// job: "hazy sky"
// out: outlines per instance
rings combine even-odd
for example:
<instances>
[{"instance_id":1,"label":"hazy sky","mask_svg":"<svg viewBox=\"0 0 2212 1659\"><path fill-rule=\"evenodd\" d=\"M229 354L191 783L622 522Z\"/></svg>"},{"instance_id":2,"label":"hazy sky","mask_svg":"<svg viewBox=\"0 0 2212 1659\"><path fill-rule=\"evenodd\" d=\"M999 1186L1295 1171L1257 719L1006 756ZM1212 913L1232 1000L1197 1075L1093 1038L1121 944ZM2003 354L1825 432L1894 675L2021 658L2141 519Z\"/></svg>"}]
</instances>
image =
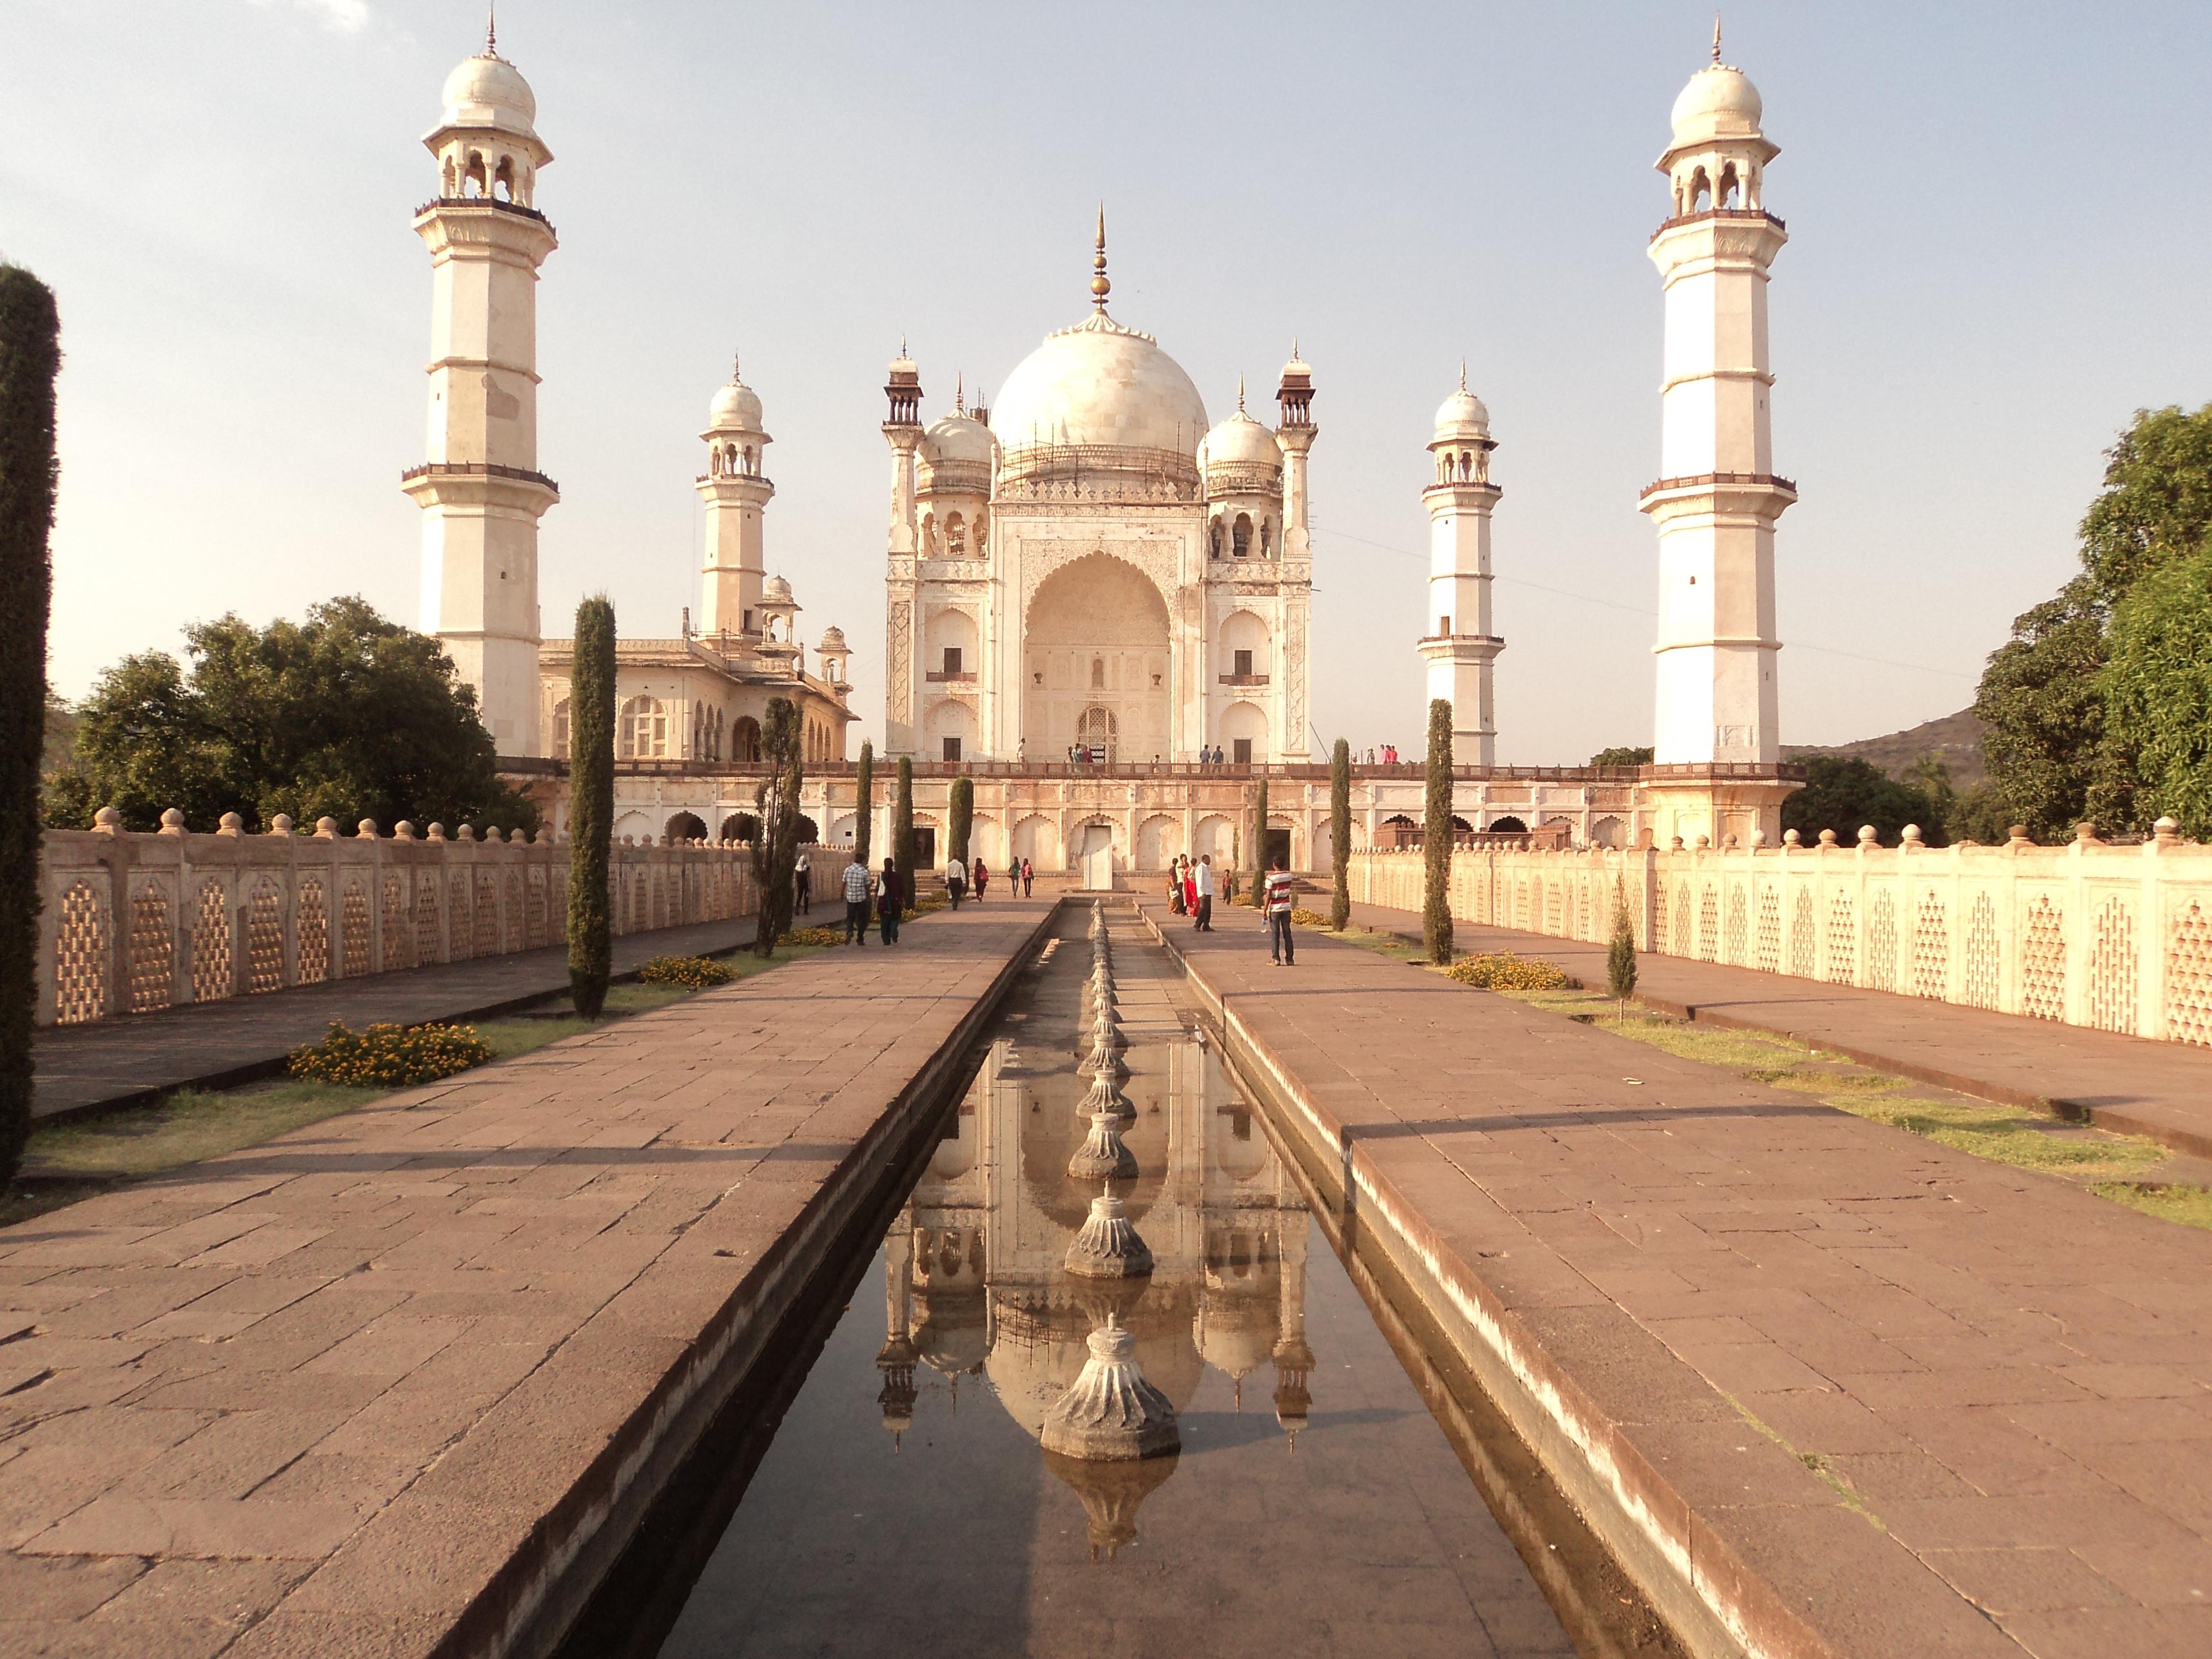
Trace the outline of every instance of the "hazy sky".
<instances>
[{"instance_id":1,"label":"hazy sky","mask_svg":"<svg viewBox=\"0 0 2212 1659\"><path fill-rule=\"evenodd\" d=\"M562 238L540 283L541 462L564 495L544 521L541 598L556 635L584 592L608 589L626 635L671 635L696 594L703 411L738 348L773 434L768 567L794 582L808 641L834 620L854 639L862 732L881 732L886 453L879 386L902 334L921 367L930 419L1084 313L1093 211L1107 201L1116 317L1156 335L1223 416L1246 373L1259 405L1296 335L1316 373L1315 723L1358 744L1419 741L1430 422L1464 358L1495 424L1500 760L1557 763L1650 737L1655 536L1634 501L1656 470L1661 295L1644 246L1667 206L1658 155L1672 99L1706 57L1711 13L1692 3L1210 6L587 3L506 0L500 46L532 82L553 162L538 196ZM2061 581L2106 447L2136 408L2212 398L2212 15L2197 4L1753 4L1729 11L1726 52L1761 88L1776 161L1766 199L1790 227L1771 289L1777 466L1801 486L1778 542L1784 739L1841 742L1958 709L2010 619ZM234 610L258 621L346 591L416 623L420 517L398 479L423 453L428 261L408 221L434 186L427 132L446 72L483 39L475 0L0 0L0 249L58 289L66 330L53 678L72 696L126 651L176 646L180 623Z\"/></svg>"}]
</instances>

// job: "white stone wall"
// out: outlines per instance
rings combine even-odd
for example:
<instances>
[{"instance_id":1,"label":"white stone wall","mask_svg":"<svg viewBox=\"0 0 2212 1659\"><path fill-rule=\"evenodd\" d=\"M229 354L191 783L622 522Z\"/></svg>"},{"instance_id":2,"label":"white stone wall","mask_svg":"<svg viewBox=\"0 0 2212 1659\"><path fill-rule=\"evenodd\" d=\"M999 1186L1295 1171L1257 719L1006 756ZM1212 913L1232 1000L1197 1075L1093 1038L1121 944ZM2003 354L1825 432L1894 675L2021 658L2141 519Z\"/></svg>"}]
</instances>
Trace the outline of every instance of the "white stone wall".
<instances>
[{"instance_id":1,"label":"white stone wall","mask_svg":"<svg viewBox=\"0 0 2212 1659\"><path fill-rule=\"evenodd\" d=\"M1616 893L1626 898L1641 947L1675 956L2164 1040L2212 1045L2212 848L2163 838L2130 848L2082 841L2063 847L1829 846L1543 853L1484 849L1455 851L1450 881L1450 911L1459 920L1595 942L1609 937ZM1349 871L1353 901L1419 911L1425 885L1422 852L1359 849Z\"/></svg>"},{"instance_id":2,"label":"white stone wall","mask_svg":"<svg viewBox=\"0 0 2212 1659\"><path fill-rule=\"evenodd\" d=\"M43 838L37 1022L66 1024L558 945L565 939L568 848L546 836L446 839L434 824L430 836L339 836L327 818L314 835L216 833L48 830ZM617 845L611 849L613 931L617 934L744 917L758 908L748 848L736 845ZM842 861L834 849L809 848L814 897L830 897Z\"/></svg>"}]
</instances>

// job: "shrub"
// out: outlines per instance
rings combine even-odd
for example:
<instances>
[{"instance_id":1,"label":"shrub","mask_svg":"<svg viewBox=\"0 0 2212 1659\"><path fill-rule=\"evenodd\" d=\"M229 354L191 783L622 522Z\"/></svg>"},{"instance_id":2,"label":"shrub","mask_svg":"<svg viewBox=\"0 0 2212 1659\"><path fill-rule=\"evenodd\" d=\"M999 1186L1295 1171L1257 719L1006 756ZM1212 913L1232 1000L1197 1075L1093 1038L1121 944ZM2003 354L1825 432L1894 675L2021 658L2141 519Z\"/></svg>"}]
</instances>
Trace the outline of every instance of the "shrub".
<instances>
[{"instance_id":1,"label":"shrub","mask_svg":"<svg viewBox=\"0 0 2212 1659\"><path fill-rule=\"evenodd\" d=\"M1296 925L1307 927L1328 928L1334 926L1331 919L1318 913L1301 907L1294 907L1291 914L1292 922Z\"/></svg>"},{"instance_id":2,"label":"shrub","mask_svg":"<svg viewBox=\"0 0 2212 1659\"><path fill-rule=\"evenodd\" d=\"M639 969L640 982L651 985L679 986L697 989L726 984L736 977L734 971L725 963L698 957L677 957L662 955L648 960Z\"/></svg>"},{"instance_id":3,"label":"shrub","mask_svg":"<svg viewBox=\"0 0 2212 1659\"><path fill-rule=\"evenodd\" d=\"M1431 964L1449 964L1452 957L1453 923L1448 892L1453 844L1450 808L1453 803L1453 708L1448 699L1432 699L1430 704L1425 775L1424 945Z\"/></svg>"},{"instance_id":4,"label":"shrub","mask_svg":"<svg viewBox=\"0 0 2212 1659\"><path fill-rule=\"evenodd\" d=\"M1347 739L1339 738L1333 747L1331 763L1331 852L1333 872L1332 908L1328 924L1334 931L1342 931L1349 925L1350 909L1348 866L1351 852L1350 802L1350 751Z\"/></svg>"},{"instance_id":5,"label":"shrub","mask_svg":"<svg viewBox=\"0 0 2212 1659\"><path fill-rule=\"evenodd\" d=\"M599 1017L611 976L611 922L609 881L612 816L616 704L616 617L611 600L602 594L580 601L575 616L571 685L571 769L567 933L572 1002L577 1012L588 1020Z\"/></svg>"},{"instance_id":6,"label":"shrub","mask_svg":"<svg viewBox=\"0 0 2212 1659\"><path fill-rule=\"evenodd\" d=\"M1484 989L1533 991L1577 989L1578 983L1553 963L1507 952L1471 955L1455 962L1445 970L1448 975L1459 982Z\"/></svg>"},{"instance_id":7,"label":"shrub","mask_svg":"<svg viewBox=\"0 0 2212 1659\"><path fill-rule=\"evenodd\" d=\"M472 1026L432 1024L407 1028L393 1024L373 1024L356 1033L340 1022L333 1022L323 1040L298 1048L289 1055L289 1073L295 1078L352 1087L408 1087L432 1082L484 1063L494 1058L491 1048L477 1036Z\"/></svg>"},{"instance_id":8,"label":"shrub","mask_svg":"<svg viewBox=\"0 0 2212 1659\"><path fill-rule=\"evenodd\" d=\"M846 937L843 929L821 926L809 926L794 929L785 936L785 944L793 946L825 946L843 945Z\"/></svg>"}]
</instances>

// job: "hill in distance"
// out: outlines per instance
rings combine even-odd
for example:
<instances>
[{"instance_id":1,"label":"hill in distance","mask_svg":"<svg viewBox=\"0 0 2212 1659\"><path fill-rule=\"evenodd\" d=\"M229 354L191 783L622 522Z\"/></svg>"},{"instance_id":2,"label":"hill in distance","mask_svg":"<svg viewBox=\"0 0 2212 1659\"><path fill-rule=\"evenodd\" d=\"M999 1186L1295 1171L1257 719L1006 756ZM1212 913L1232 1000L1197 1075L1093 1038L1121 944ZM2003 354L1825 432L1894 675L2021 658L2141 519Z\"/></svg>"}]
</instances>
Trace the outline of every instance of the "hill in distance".
<instances>
[{"instance_id":1,"label":"hill in distance","mask_svg":"<svg viewBox=\"0 0 2212 1659\"><path fill-rule=\"evenodd\" d=\"M1948 766L1953 786L1963 791L1984 781L1988 775L1983 750L1984 724L1968 708L1903 731L1837 745L1784 745L1784 758L1793 760L1819 754L1863 757L1893 778L1902 780L1906 769L1924 756L1933 756Z\"/></svg>"}]
</instances>

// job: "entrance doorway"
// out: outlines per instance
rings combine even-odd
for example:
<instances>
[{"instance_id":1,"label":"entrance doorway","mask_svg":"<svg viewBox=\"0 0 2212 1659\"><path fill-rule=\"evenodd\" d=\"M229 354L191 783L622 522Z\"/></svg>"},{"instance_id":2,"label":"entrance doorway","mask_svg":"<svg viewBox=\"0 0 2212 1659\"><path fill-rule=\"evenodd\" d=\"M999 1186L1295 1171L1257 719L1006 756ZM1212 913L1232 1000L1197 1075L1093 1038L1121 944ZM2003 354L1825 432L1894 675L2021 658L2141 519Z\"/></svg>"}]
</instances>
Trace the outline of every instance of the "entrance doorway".
<instances>
[{"instance_id":1,"label":"entrance doorway","mask_svg":"<svg viewBox=\"0 0 2212 1659\"><path fill-rule=\"evenodd\" d=\"M1275 862L1279 859L1285 869L1291 868L1291 830L1286 828L1269 828L1264 831L1263 865L1265 868L1273 868Z\"/></svg>"},{"instance_id":2,"label":"entrance doorway","mask_svg":"<svg viewBox=\"0 0 2212 1659\"><path fill-rule=\"evenodd\" d=\"M1094 706L1085 709L1078 722L1078 741L1090 763L1111 763L1116 759L1118 749L1118 722L1113 711L1102 707Z\"/></svg>"},{"instance_id":3,"label":"entrance doorway","mask_svg":"<svg viewBox=\"0 0 2212 1659\"><path fill-rule=\"evenodd\" d=\"M933 827L916 825L912 831L914 863L916 869L933 869L937 862L935 831Z\"/></svg>"}]
</instances>

